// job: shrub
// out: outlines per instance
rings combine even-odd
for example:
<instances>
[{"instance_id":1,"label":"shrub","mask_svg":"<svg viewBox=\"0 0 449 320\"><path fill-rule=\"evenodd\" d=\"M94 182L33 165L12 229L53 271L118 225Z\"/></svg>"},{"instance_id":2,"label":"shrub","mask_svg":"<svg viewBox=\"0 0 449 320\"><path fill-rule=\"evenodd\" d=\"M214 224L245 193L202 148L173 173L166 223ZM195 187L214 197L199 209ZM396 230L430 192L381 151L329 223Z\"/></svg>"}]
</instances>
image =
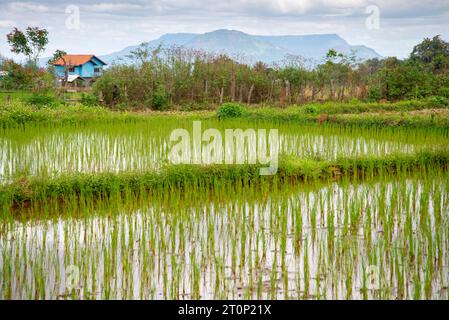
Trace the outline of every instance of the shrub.
<instances>
[{"instance_id":1,"label":"shrub","mask_svg":"<svg viewBox=\"0 0 449 320\"><path fill-rule=\"evenodd\" d=\"M434 96L427 99L429 103L429 107L436 107L436 108L440 107L444 107L444 106L448 105L448 98L439 96Z\"/></svg>"},{"instance_id":2,"label":"shrub","mask_svg":"<svg viewBox=\"0 0 449 320\"><path fill-rule=\"evenodd\" d=\"M166 110L168 106L169 102L169 94L165 89L163 86L158 86L158 87L154 93L153 92L151 103L152 109L161 111L162 110Z\"/></svg>"},{"instance_id":3,"label":"shrub","mask_svg":"<svg viewBox=\"0 0 449 320\"><path fill-rule=\"evenodd\" d=\"M96 96L95 95L82 93L80 103L86 106L97 106L98 104L98 100Z\"/></svg>"},{"instance_id":4,"label":"shrub","mask_svg":"<svg viewBox=\"0 0 449 320\"><path fill-rule=\"evenodd\" d=\"M210 104L206 103L194 103L190 102L192 103L185 103L180 106L179 109L181 111L187 112L188 111L199 111L206 110L210 109Z\"/></svg>"},{"instance_id":5,"label":"shrub","mask_svg":"<svg viewBox=\"0 0 449 320\"><path fill-rule=\"evenodd\" d=\"M34 94L26 98L26 103L35 107L41 108L44 107L48 107L52 108L58 105L58 101L52 96L41 94Z\"/></svg>"},{"instance_id":6,"label":"shrub","mask_svg":"<svg viewBox=\"0 0 449 320\"><path fill-rule=\"evenodd\" d=\"M449 87L443 87L439 88L438 92L438 96L445 97L445 98L449 98Z\"/></svg>"},{"instance_id":7,"label":"shrub","mask_svg":"<svg viewBox=\"0 0 449 320\"><path fill-rule=\"evenodd\" d=\"M368 100L372 102L379 101L381 98L381 93L379 88L371 88L370 90L369 88L368 99Z\"/></svg>"},{"instance_id":8,"label":"shrub","mask_svg":"<svg viewBox=\"0 0 449 320\"><path fill-rule=\"evenodd\" d=\"M318 107L313 105L306 105L303 109L304 113L309 114L317 114L318 112Z\"/></svg>"},{"instance_id":9,"label":"shrub","mask_svg":"<svg viewBox=\"0 0 449 320\"><path fill-rule=\"evenodd\" d=\"M219 119L226 118L234 118L242 116L245 112L245 110L240 104L234 103L225 103L220 106L220 107L217 113L217 115Z\"/></svg>"}]
</instances>

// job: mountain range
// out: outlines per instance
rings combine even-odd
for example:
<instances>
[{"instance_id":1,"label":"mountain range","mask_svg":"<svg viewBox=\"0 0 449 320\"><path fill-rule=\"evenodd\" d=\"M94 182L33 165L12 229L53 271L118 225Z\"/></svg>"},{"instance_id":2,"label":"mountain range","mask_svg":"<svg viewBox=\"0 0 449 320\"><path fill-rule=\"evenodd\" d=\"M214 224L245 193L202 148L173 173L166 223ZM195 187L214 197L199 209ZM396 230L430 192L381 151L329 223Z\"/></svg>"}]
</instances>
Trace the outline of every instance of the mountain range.
<instances>
[{"instance_id":1,"label":"mountain range","mask_svg":"<svg viewBox=\"0 0 449 320\"><path fill-rule=\"evenodd\" d=\"M151 48L155 48L159 46L166 47L174 46L202 50L211 53L226 54L232 57L243 57L246 62L251 64L260 61L264 62L270 65L277 62L280 62L288 56L299 56L306 60L312 65L322 62L326 55L329 49L334 49L345 54L353 54L361 61L373 58L382 58L375 50L363 45L351 45L337 34L290 35L278 36L273 36L251 35L240 31L221 29L201 34L193 33L172 33L163 35L157 39L147 42ZM139 46L134 46L129 46L119 51L106 55L97 56L109 65L116 63L133 63L127 56ZM50 58L40 58L39 64L44 67Z\"/></svg>"},{"instance_id":2,"label":"mountain range","mask_svg":"<svg viewBox=\"0 0 449 320\"><path fill-rule=\"evenodd\" d=\"M187 48L196 49L218 54L223 53L232 56L243 56L249 63L253 63L257 61L262 61L268 64L279 62L289 55L298 56L316 63L321 62L330 48L346 54L353 53L359 60L366 60L372 58L382 58L374 49L361 45L356 46L348 44L348 42L336 34L293 35L277 36L270 36L252 35L239 31L222 29L202 34L190 33L180 33L166 34L155 40L148 42L150 47L156 47L160 45L163 47L178 46ZM127 47L120 51L111 54L100 56L102 60L109 64L116 62L130 62L126 56L132 51L136 49L138 45Z\"/></svg>"}]
</instances>

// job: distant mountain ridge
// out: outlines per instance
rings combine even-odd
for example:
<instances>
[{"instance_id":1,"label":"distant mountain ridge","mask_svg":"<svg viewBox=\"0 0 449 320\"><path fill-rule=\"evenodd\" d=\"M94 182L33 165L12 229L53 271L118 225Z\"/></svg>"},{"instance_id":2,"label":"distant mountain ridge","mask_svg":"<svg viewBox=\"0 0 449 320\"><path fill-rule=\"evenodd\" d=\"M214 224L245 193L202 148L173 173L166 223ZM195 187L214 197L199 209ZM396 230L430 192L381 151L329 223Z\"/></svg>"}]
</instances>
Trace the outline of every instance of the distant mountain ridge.
<instances>
[{"instance_id":1,"label":"distant mountain ridge","mask_svg":"<svg viewBox=\"0 0 449 320\"><path fill-rule=\"evenodd\" d=\"M376 51L366 46L360 45L351 45L345 40L336 34L297 35L275 36L267 36L251 35L240 31L221 29L202 34L188 33L182 33L166 34L155 40L149 42L149 47L156 47L160 45L164 47L177 46L201 50L213 53L223 53L232 56L244 56L250 64L258 61L262 61L268 64L272 64L280 61L289 55L300 56L316 63L321 61L325 57L328 50L333 49L346 54L354 53L358 59L363 60L382 57ZM120 51L99 57L108 64L115 62L131 62L125 57L138 46L128 46Z\"/></svg>"}]
</instances>

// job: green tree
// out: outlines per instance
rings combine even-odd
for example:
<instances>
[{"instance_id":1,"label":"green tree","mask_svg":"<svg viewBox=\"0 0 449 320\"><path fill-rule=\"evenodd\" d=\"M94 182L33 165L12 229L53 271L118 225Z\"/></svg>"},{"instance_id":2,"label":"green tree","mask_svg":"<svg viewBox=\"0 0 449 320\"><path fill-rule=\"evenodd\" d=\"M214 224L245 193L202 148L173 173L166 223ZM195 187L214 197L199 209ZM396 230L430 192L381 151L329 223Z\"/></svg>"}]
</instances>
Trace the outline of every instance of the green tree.
<instances>
[{"instance_id":1,"label":"green tree","mask_svg":"<svg viewBox=\"0 0 449 320\"><path fill-rule=\"evenodd\" d=\"M443 72L449 69L449 43L441 39L440 35L436 35L432 39L426 38L419 44L414 47L412 52L410 58L414 61L420 62L428 66L432 72L438 73Z\"/></svg>"},{"instance_id":2,"label":"green tree","mask_svg":"<svg viewBox=\"0 0 449 320\"><path fill-rule=\"evenodd\" d=\"M69 72L69 68L73 66L69 65L69 61L66 60L65 57L67 54L65 51L61 50L56 50L52 57L49 61L48 63L51 64L60 59L63 61L64 75L62 86L64 86L67 84L68 80Z\"/></svg>"},{"instance_id":3,"label":"green tree","mask_svg":"<svg viewBox=\"0 0 449 320\"><path fill-rule=\"evenodd\" d=\"M11 32L7 34L7 40L10 46L13 53L19 54L23 54L27 57L28 61L34 63L32 64L37 65L37 61L42 52L44 51L46 46L48 43L48 31L45 29L41 29L37 27L28 27L25 32L23 32L17 28L14 28Z\"/></svg>"}]
</instances>

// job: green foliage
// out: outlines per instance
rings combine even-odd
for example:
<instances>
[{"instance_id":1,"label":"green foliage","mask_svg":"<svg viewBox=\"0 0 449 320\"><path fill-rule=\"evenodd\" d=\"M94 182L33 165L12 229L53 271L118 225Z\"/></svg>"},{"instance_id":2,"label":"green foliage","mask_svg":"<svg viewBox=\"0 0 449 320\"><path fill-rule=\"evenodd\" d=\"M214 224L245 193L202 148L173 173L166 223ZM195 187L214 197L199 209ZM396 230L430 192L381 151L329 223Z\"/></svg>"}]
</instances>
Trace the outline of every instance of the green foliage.
<instances>
[{"instance_id":1,"label":"green foliage","mask_svg":"<svg viewBox=\"0 0 449 320\"><path fill-rule=\"evenodd\" d=\"M19 54L23 54L27 57L30 62L36 64L39 56L45 49L45 48L48 43L48 31L45 29L41 29L37 27L28 27L25 32L23 32L15 27L7 36L7 40L10 46L13 53Z\"/></svg>"},{"instance_id":2,"label":"green foliage","mask_svg":"<svg viewBox=\"0 0 449 320\"><path fill-rule=\"evenodd\" d=\"M291 105L327 101L343 102L353 99L364 101L379 101L385 99L389 101L398 101L406 99L420 99L436 95L446 96L445 91L440 88L449 88L447 73L449 69L449 55L445 49L446 43L438 37L438 43L427 51L425 41L416 47L412 58L403 60L392 57L381 59L373 59L363 62L358 61L354 55L346 55L334 50L329 51L324 62L310 70L304 61L296 57L288 57L278 65L271 68L260 61L251 66L238 62L225 55L210 55L199 52L194 53L184 48L149 48L147 44L143 44L128 57L134 61L134 65L118 65L110 67L94 86L96 93L103 96L104 105L112 108L121 103L130 109L146 107L161 110L168 108L167 98L172 106L184 106L195 103L221 104L225 101L252 104Z\"/></svg>"},{"instance_id":3,"label":"green foliage","mask_svg":"<svg viewBox=\"0 0 449 320\"><path fill-rule=\"evenodd\" d=\"M309 104L305 106L292 106L284 109L264 107L247 109L237 104L225 103L215 115L220 118L245 117L253 119L284 121L294 121L298 123L314 123L319 122L367 125L410 126L430 126L449 127L449 118L444 114L436 115L431 119L427 114L412 116L400 113L432 108L447 109L448 105L443 103L443 98L439 97L434 99L402 101L393 103L366 103L362 102L342 103ZM48 95L35 95L24 92L10 94L12 103L6 108L2 106L6 98L6 94L0 95L0 125L7 126L15 126L19 124L39 122L64 122L79 123L87 121L114 121L118 122L137 121L145 121L146 115L113 111L94 105L85 105L69 106L58 103L51 104L54 99L48 98ZM210 105L205 104L200 108L192 109L188 108L180 111L189 111L189 114L182 114L183 117L204 118L213 117L213 113L204 110ZM114 108L122 111L129 109L129 105L120 102ZM41 108L45 105L50 104L51 108ZM382 114L388 112L393 114ZM160 116L170 116L162 114ZM150 114L153 118L154 114Z\"/></svg>"},{"instance_id":4,"label":"green foliage","mask_svg":"<svg viewBox=\"0 0 449 320\"><path fill-rule=\"evenodd\" d=\"M153 110L157 110L159 111L166 110L168 106L169 102L169 97L170 97L169 93L165 90L164 86L160 85L154 93L153 93L151 101L151 106Z\"/></svg>"},{"instance_id":5,"label":"green foliage","mask_svg":"<svg viewBox=\"0 0 449 320\"><path fill-rule=\"evenodd\" d=\"M426 65L430 68L432 72L438 72L448 68L449 66L449 43L444 41L439 34L431 39L430 38L426 38L419 44L414 47L411 56L411 60L418 61Z\"/></svg>"},{"instance_id":6,"label":"green foliage","mask_svg":"<svg viewBox=\"0 0 449 320\"><path fill-rule=\"evenodd\" d=\"M407 112L432 108L441 109L448 109L449 105L446 100L440 97L435 99L431 98L423 100L409 100L391 103L339 103L312 104L304 106L292 106L285 109L270 108L251 109L244 115L250 119L277 121L291 121L297 123L325 123L367 127L369 126L412 127L430 127L449 128L449 119L448 115L444 113L440 114L432 112L414 115Z\"/></svg>"},{"instance_id":7,"label":"green foliage","mask_svg":"<svg viewBox=\"0 0 449 320\"><path fill-rule=\"evenodd\" d=\"M63 175L52 179L39 177L21 178L6 185L0 186L0 207L9 208L12 204L32 200L48 200L48 198L58 199L74 195L107 196L126 190L136 192L145 190L183 188L188 189L200 185L204 188L211 188L216 184L218 176L225 181L238 184L248 180L254 183L263 181L264 177L258 174L260 165L242 165L238 166L226 165L212 165L208 166L196 165L167 166L158 172L153 171L137 172L79 174L75 173ZM330 179L338 175L341 179L343 176L349 177L381 174L392 172L396 169L409 170L420 168L443 167L449 165L449 153L445 151L432 152L424 151L419 153L410 155L395 155L384 157L343 158L335 161L321 161L292 159L288 157L280 159L278 171L276 176L282 181L308 181Z\"/></svg>"},{"instance_id":8,"label":"green foliage","mask_svg":"<svg viewBox=\"0 0 449 320\"><path fill-rule=\"evenodd\" d=\"M101 96L106 106L111 107L120 102L120 95L118 79L117 79L112 71L106 72L93 84L92 90L95 95L99 97Z\"/></svg>"},{"instance_id":9,"label":"green foliage","mask_svg":"<svg viewBox=\"0 0 449 320\"><path fill-rule=\"evenodd\" d=\"M153 70L146 65L140 67L123 65L110 67L93 85L93 92L97 97L101 96L105 106L117 109L119 105L121 108L132 109L144 107L149 107L155 110L164 110L168 107L170 99L170 94L162 84L158 85L156 83L152 84Z\"/></svg>"},{"instance_id":10,"label":"green foliage","mask_svg":"<svg viewBox=\"0 0 449 320\"><path fill-rule=\"evenodd\" d=\"M240 117L245 114L245 110L240 104L232 103L225 103L220 106L220 107L217 112L217 115L219 119Z\"/></svg>"},{"instance_id":11,"label":"green foliage","mask_svg":"<svg viewBox=\"0 0 449 320\"><path fill-rule=\"evenodd\" d=\"M380 88L379 88L374 87L369 89L368 98L368 100L372 102L379 101L381 98L381 92Z\"/></svg>"},{"instance_id":12,"label":"green foliage","mask_svg":"<svg viewBox=\"0 0 449 320\"><path fill-rule=\"evenodd\" d=\"M51 65L58 60L61 59L64 61L64 56L67 55L67 52L62 50L57 49L53 54L53 55L48 62L49 65ZM67 61L64 62L67 64Z\"/></svg>"},{"instance_id":13,"label":"green foliage","mask_svg":"<svg viewBox=\"0 0 449 320\"><path fill-rule=\"evenodd\" d=\"M179 110L182 111L196 111L207 110L211 108L210 104L206 103L186 103L181 106Z\"/></svg>"},{"instance_id":14,"label":"green foliage","mask_svg":"<svg viewBox=\"0 0 449 320\"><path fill-rule=\"evenodd\" d=\"M58 105L59 101L54 97L49 95L41 94L36 93L26 98L26 103L38 108L47 107L52 108Z\"/></svg>"},{"instance_id":15,"label":"green foliage","mask_svg":"<svg viewBox=\"0 0 449 320\"><path fill-rule=\"evenodd\" d=\"M81 104L73 105L65 105L61 103L56 103L50 108L36 107L26 102L32 95L21 92L13 95L11 105L7 106L4 103L5 99L5 95L0 95L0 127L16 127L25 125L48 124L80 124L88 122L98 123L96 122L132 123L145 121L149 118L160 117L170 117L170 115L163 114L157 115L153 114L145 115L126 112L112 111L106 108L99 106L86 106ZM212 113L208 114L192 112L191 113L182 115L184 119L194 118L192 119L211 117ZM115 108L124 110L128 107L123 104L118 104Z\"/></svg>"},{"instance_id":16,"label":"green foliage","mask_svg":"<svg viewBox=\"0 0 449 320\"><path fill-rule=\"evenodd\" d=\"M449 98L449 87L443 87L439 88L437 93L438 95L438 96L442 97Z\"/></svg>"},{"instance_id":17,"label":"green foliage","mask_svg":"<svg viewBox=\"0 0 449 320\"><path fill-rule=\"evenodd\" d=\"M441 96L435 96L428 98L429 106L433 108L440 108L446 106L448 106L449 104L448 98Z\"/></svg>"},{"instance_id":18,"label":"green foliage","mask_svg":"<svg viewBox=\"0 0 449 320\"><path fill-rule=\"evenodd\" d=\"M98 99L95 95L91 94L82 93L80 101L82 105L93 107L91 106L96 106L99 104Z\"/></svg>"},{"instance_id":19,"label":"green foliage","mask_svg":"<svg viewBox=\"0 0 449 320\"><path fill-rule=\"evenodd\" d=\"M32 87L33 83L33 77L34 71L19 64L7 59L2 61L0 68L8 74L0 78L0 87L7 90L15 90L28 89Z\"/></svg>"},{"instance_id":20,"label":"green foliage","mask_svg":"<svg viewBox=\"0 0 449 320\"><path fill-rule=\"evenodd\" d=\"M303 109L304 113L309 114L315 114L319 113L319 107L318 107L314 105L307 105L303 107Z\"/></svg>"},{"instance_id":21,"label":"green foliage","mask_svg":"<svg viewBox=\"0 0 449 320\"><path fill-rule=\"evenodd\" d=\"M380 94L380 97L391 101L395 101L403 99L417 99L429 96L432 92L432 86L433 76L429 73L419 64L409 61L403 62L391 59L386 61L384 67L379 70L374 79L372 79L373 83L372 88L376 88L375 83L380 83L376 90L376 94Z\"/></svg>"}]
</instances>

